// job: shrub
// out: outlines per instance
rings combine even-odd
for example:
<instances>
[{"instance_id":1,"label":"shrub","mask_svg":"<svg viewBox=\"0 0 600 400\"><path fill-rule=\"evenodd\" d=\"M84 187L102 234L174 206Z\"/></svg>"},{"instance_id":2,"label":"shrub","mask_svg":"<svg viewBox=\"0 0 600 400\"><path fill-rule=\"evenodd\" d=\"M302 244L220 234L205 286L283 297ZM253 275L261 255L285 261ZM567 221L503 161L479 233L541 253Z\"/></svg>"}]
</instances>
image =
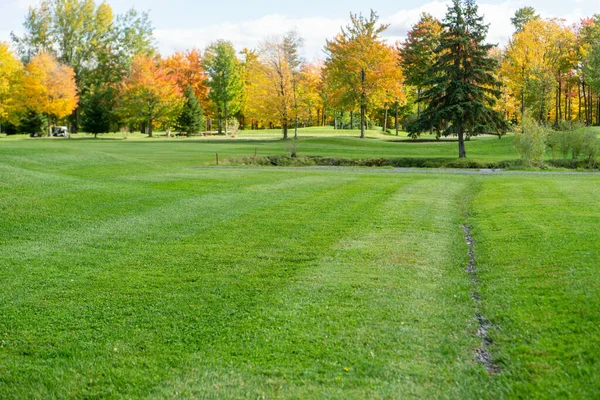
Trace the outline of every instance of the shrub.
<instances>
[{"instance_id":1,"label":"shrub","mask_svg":"<svg viewBox=\"0 0 600 400\"><path fill-rule=\"evenodd\" d=\"M543 164L548 137L548 133L547 129L540 125L535 121L529 118L524 118L522 125L522 132L515 134L515 144L518 153L524 164L529 166L533 165L540 166Z\"/></svg>"},{"instance_id":2,"label":"shrub","mask_svg":"<svg viewBox=\"0 0 600 400\"><path fill-rule=\"evenodd\" d=\"M559 131L565 132L566 131L575 131L580 129L584 127L585 126L582 122L578 121L572 121L560 120L556 126L556 130Z\"/></svg>"},{"instance_id":3,"label":"shrub","mask_svg":"<svg viewBox=\"0 0 600 400\"><path fill-rule=\"evenodd\" d=\"M573 161L574 160L578 159L581 154L583 150L584 145L583 138L583 133L579 131L569 131L564 133L569 143L572 156Z\"/></svg>"},{"instance_id":4,"label":"shrub","mask_svg":"<svg viewBox=\"0 0 600 400\"><path fill-rule=\"evenodd\" d=\"M587 159L589 167L596 167L596 161L597 155L600 149L600 146L597 135L592 131L585 131L582 136L582 153Z\"/></svg>"},{"instance_id":5,"label":"shrub","mask_svg":"<svg viewBox=\"0 0 600 400\"><path fill-rule=\"evenodd\" d=\"M239 122L236 118L232 118L227 121L227 130L229 134L230 134L232 138L236 138L239 131L240 126Z\"/></svg>"}]
</instances>

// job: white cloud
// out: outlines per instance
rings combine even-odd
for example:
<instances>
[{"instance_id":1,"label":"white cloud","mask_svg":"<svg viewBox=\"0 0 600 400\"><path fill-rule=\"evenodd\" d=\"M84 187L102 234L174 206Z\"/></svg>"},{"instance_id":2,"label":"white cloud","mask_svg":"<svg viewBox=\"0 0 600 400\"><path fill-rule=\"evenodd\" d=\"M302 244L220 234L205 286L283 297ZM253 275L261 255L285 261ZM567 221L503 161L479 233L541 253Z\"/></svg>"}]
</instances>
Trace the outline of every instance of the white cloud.
<instances>
[{"instance_id":1,"label":"white cloud","mask_svg":"<svg viewBox=\"0 0 600 400\"><path fill-rule=\"evenodd\" d=\"M495 4L479 3L479 14L484 16L484 21L490 25L487 40L489 43L506 44L513 32L513 28L510 22L510 19L518 8L522 7L521 1L507 1L500 4ZM449 2L434 1L419 7L408 10L402 10L383 21L391 25L386 34L389 41L403 40L410 29L419 19L422 13L426 12L441 20L445 16Z\"/></svg>"},{"instance_id":2,"label":"white cloud","mask_svg":"<svg viewBox=\"0 0 600 400\"><path fill-rule=\"evenodd\" d=\"M161 53L166 56L174 52L194 48L203 49L210 43L219 39L231 40L239 51L244 48L257 48L263 40L270 36L283 34L295 27L304 39L304 54L307 59L322 58L326 39L332 38L340 31L340 27L348 24L349 20L323 17L295 18L276 14L238 23L219 23L196 29L157 29L155 33ZM398 40L402 41L410 28L416 23L423 12L427 12L440 19L444 18L447 8L448 1L433 0L416 8L401 10L391 15L382 17L380 21L391 25L384 35L388 42L393 43ZM479 3L480 14L485 15L485 22L490 23L488 42L503 45L507 43L513 31L510 19L516 10L524 5L523 0L507 0L501 4ZM574 23L583 16L581 9L574 9L570 14L561 16L569 23ZM40 0L13 0L18 7L25 9L31 5L37 4ZM9 31L0 29L0 40L10 41ZM542 12L542 17L552 17L554 16ZM18 34L21 29L16 29Z\"/></svg>"},{"instance_id":3,"label":"white cloud","mask_svg":"<svg viewBox=\"0 0 600 400\"><path fill-rule=\"evenodd\" d=\"M268 37L283 34L292 29L296 29L304 40L304 53L308 58L321 57L326 38L332 38L346 21L321 17L307 18L292 18L277 14L265 16L259 19L244 22L237 24L227 23L219 24L199 29L159 29L154 32L159 43L160 50L163 55L195 47L203 48L212 42L221 39L229 40L240 50L244 48L256 48Z\"/></svg>"},{"instance_id":4,"label":"white cloud","mask_svg":"<svg viewBox=\"0 0 600 400\"><path fill-rule=\"evenodd\" d=\"M255 48L267 37L284 33L292 28L296 28L305 41L304 54L308 59L324 57L322 50L325 44L325 40L333 37L340 32L340 27L349 23L346 19L335 19L323 17L305 18L293 18L276 14L236 24L228 23L218 24L199 29L161 29L156 31L160 49L163 55L195 47L203 48L211 42L220 39L231 40L239 50L245 47ZM389 43L393 43L398 40L403 40L409 29L416 23L423 12L427 12L440 19L445 15L448 2L436 0L412 9L401 10L394 14L381 19L383 23L391 24L383 35ZM488 37L489 42L494 43L505 44L512 33L512 28L510 20L516 10L522 5L520 1L510 0L501 4L479 4L480 13L485 15L486 22L491 24Z\"/></svg>"},{"instance_id":5,"label":"white cloud","mask_svg":"<svg viewBox=\"0 0 600 400\"><path fill-rule=\"evenodd\" d=\"M13 2L15 4L17 8L21 9L25 9L25 10L29 9L30 6L34 6L40 3L40 0L17 0Z\"/></svg>"}]
</instances>

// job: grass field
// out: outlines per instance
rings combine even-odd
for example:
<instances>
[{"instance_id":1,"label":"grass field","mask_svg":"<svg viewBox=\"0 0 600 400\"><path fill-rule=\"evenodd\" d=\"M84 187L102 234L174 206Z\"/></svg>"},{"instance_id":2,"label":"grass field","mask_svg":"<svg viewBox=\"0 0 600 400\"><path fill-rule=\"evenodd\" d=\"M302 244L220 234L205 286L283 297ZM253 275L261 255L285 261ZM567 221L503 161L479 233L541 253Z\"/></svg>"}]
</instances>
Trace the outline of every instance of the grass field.
<instances>
[{"instance_id":1,"label":"grass field","mask_svg":"<svg viewBox=\"0 0 600 400\"><path fill-rule=\"evenodd\" d=\"M365 169L329 170L258 168L208 168L216 151L234 156L254 149L285 152L284 144L276 140L161 140L49 140L0 139L0 398L367 398L598 398L600 394L600 208L600 175L527 175L397 174ZM456 143L410 144L332 136L303 138L301 152L334 152L351 157L425 153L453 157ZM470 156L503 158L511 150L509 138L479 138L466 144ZM477 313L491 322L488 350L500 372L491 374L475 360L475 350L481 346ZM466 270L468 255L462 225L471 225L477 266L475 282Z\"/></svg>"},{"instance_id":2,"label":"grass field","mask_svg":"<svg viewBox=\"0 0 600 400\"><path fill-rule=\"evenodd\" d=\"M204 165L214 165L217 152L222 163L229 157L252 156L256 153L260 155L289 155L290 143L281 140L282 135L279 130L243 131L234 139L221 135L185 138L167 137L160 132L151 138L138 133L129 135L125 141L123 133L101 135L95 140L90 134L74 134L70 140L59 138L42 138L26 139L25 142L31 142L31 148L37 150L46 148L78 151L82 143L71 143L84 141L98 150L110 152L114 145L113 141L124 142L119 148L120 155L140 157L142 152L147 157L152 157L158 162L179 160ZM299 130L299 139L297 143L298 154L302 156L317 156L361 158L419 157L456 159L458 152L458 145L455 138L443 139L437 142L428 135L423 136L422 140L413 141L402 131L399 136L382 134L380 130L368 131L366 139L360 139L358 130L334 130L330 128L307 128ZM469 159L480 161L498 161L518 158L513 147L513 136L509 135L500 140L495 136L475 137L466 143ZM23 136L1 138L23 142Z\"/></svg>"}]
</instances>

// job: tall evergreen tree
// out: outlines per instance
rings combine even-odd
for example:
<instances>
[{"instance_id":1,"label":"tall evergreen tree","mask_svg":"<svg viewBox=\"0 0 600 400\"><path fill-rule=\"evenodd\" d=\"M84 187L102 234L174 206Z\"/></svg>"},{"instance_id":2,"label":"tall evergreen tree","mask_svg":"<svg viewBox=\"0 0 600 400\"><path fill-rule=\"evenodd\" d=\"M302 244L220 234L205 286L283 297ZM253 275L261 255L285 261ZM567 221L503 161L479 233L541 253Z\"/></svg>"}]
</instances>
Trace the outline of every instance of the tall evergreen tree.
<instances>
[{"instance_id":1,"label":"tall evergreen tree","mask_svg":"<svg viewBox=\"0 0 600 400\"><path fill-rule=\"evenodd\" d=\"M89 93L83 100L84 109L85 111L82 116L82 124L83 130L89 133L93 133L96 139L98 133L106 133L110 131L111 113L110 109L112 102L112 91L107 91L101 92L96 90L95 92Z\"/></svg>"},{"instance_id":2,"label":"tall evergreen tree","mask_svg":"<svg viewBox=\"0 0 600 400\"><path fill-rule=\"evenodd\" d=\"M176 127L180 132L184 132L188 135L198 133L202 127L203 112L199 102L191 86L188 86L184 92L185 102L183 106L182 111L176 123Z\"/></svg>"},{"instance_id":3,"label":"tall evergreen tree","mask_svg":"<svg viewBox=\"0 0 600 400\"><path fill-rule=\"evenodd\" d=\"M501 114L492 108L501 94L499 89L500 83L493 73L498 67L497 62L488 54L493 45L484 43L489 26L483 23L483 17L478 15L478 7L473 0L453 0L443 21L444 30L441 36L439 45L435 51L437 58L427 74L429 78L421 99L428 106L418 119L408 126L409 132L414 133L426 131L433 127L446 136L452 134L458 135L460 159L466 157L464 138L482 133L492 133L497 134L506 130L507 125Z\"/></svg>"},{"instance_id":4,"label":"tall evergreen tree","mask_svg":"<svg viewBox=\"0 0 600 400\"><path fill-rule=\"evenodd\" d=\"M43 132L47 130L48 121L45 115L32 109L28 109L24 114L19 124L19 127L22 132L28 133L32 136L37 135L42 135Z\"/></svg>"}]
</instances>

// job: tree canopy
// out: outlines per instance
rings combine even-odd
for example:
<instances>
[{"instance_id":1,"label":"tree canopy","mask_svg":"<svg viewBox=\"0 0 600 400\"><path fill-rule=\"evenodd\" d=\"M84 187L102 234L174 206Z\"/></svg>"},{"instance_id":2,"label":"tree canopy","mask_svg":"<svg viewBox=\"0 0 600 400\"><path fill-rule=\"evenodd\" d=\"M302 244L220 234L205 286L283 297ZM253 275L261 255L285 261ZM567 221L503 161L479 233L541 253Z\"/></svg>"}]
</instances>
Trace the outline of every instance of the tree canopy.
<instances>
[{"instance_id":1,"label":"tree canopy","mask_svg":"<svg viewBox=\"0 0 600 400\"><path fill-rule=\"evenodd\" d=\"M483 22L483 18L478 15L478 9L473 0L453 0L443 21L444 30L441 35L439 46L435 49L436 60L426 73L428 79L425 83L428 87L421 98L429 104L421 116L409 126L409 131L414 132L426 131L433 127L444 135L454 134L459 137L459 158L467 157L463 138L481 133L497 133L508 128L500 113L493 109L496 100L500 95L500 83L493 74L498 64L489 54L493 46L485 43L488 27Z\"/></svg>"}]
</instances>

